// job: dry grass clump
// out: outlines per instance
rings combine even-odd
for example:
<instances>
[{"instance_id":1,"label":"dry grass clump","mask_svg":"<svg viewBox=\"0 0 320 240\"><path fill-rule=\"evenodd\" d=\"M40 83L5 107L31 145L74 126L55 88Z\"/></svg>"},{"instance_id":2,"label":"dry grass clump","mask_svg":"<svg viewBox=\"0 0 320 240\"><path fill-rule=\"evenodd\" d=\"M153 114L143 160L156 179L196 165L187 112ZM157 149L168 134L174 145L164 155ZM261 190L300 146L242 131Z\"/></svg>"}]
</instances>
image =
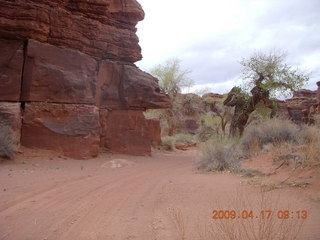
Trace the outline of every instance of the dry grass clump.
<instances>
[{"instance_id":1,"label":"dry grass clump","mask_svg":"<svg viewBox=\"0 0 320 240\"><path fill-rule=\"evenodd\" d=\"M296 137L297 141L300 146L298 153L301 157L303 160L304 165L316 165L320 164L320 127L318 126L306 126L300 130Z\"/></svg>"},{"instance_id":2,"label":"dry grass clump","mask_svg":"<svg viewBox=\"0 0 320 240\"><path fill-rule=\"evenodd\" d=\"M247 157L254 155L254 153L260 153L261 150L271 145L273 149L268 149L275 153L279 159L279 157L292 156L300 160L305 166L317 164L320 164L320 125L318 124L312 126L304 125L297 125L287 120L273 119L261 123L257 125L248 126L242 138L242 142L241 143L243 151L245 152Z\"/></svg>"},{"instance_id":3,"label":"dry grass clump","mask_svg":"<svg viewBox=\"0 0 320 240\"><path fill-rule=\"evenodd\" d=\"M283 240L293 240L298 239L298 236L302 229L304 221L298 218L280 219L276 216L279 209L290 209L290 206L280 207L281 203L280 196L275 196L271 193L267 193L261 192L257 199L249 199L249 197L239 194L232 198L228 203L224 203L224 207L220 207L221 210L226 209L231 209L240 214L243 210L248 211L253 210L254 217L246 219L242 218L234 220L218 219L212 224L210 232L211 232L211 238L206 239L233 240L272 240L276 239ZM261 211L273 211L269 217L266 213L262 218ZM219 205L219 203L215 204Z\"/></svg>"},{"instance_id":4,"label":"dry grass clump","mask_svg":"<svg viewBox=\"0 0 320 240\"><path fill-rule=\"evenodd\" d=\"M242 147L249 155L253 152L261 150L264 145L270 144L277 145L283 142L290 142L294 141L297 133L299 129L298 126L287 120L271 119L272 120L265 121L259 124L255 125L251 125L246 128L244 134L242 138Z\"/></svg>"},{"instance_id":5,"label":"dry grass clump","mask_svg":"<svg viewBox=\"0 0 320 240\"><path fill-rule=\"evenodd\" d=\"M168 210L168 214L170 219L173 224L177 234L179 240L185 240L187 239L188 231L188 218L183 211L179 208L171 208L169 209Z\"/></svg>"},{"instance_id":6,"label":"dry grass clump","mask_svg":"<svg viewBox=\"0 0 320 240\"><path fill-rule=\"evenodd\" d=\"M241 150L235 139L223 137L219 139L212 139L206 143L202 147L202 151L203 155L201 160L198 165L198 169L200 169L205 172L214 171L225 171L238 172L241 164L241 160L243 155Z\"/></svg>"},{"instance_id":7,"label":"dry grass clump","mask_svg":"<svg viewBox=\"0 0 320 240\"><path fill-rule=\"evenodd\" d=\"M170 136L164 136L166 137L162 137L161 146L166 150L173 150L174 148L174 137Z\"/></svg>"},{"instance_id":8,"label":"dry grass clump","mask_svg":"<svg viewBox=\"0 0 320 240\"><path fill-rule=\"evenodd\" d=\"M193 215L189 219L190 213L183 211L179 208L169 209L169 217L174 228L175 234L179 240L211 240L215 239L222 240L291 240L302 239L298 237L303 229L304 219L300 219L295 215L281 219L278 212L293 209L292 202L289 203L279 195L277 196L272 193L261 192L250 197L250 196L238 193L233 194L232 196L222 202L217 199L213 204L211 211L217 211L228 212L232 211L236 214L235 218L224 218L208 219L208 221L202 221ZM210 218L216 216L213 212Z\"/></svg>"},{"instance_id":9,"label":"dry grass clump","mask_svg":"<svg viewBox=\"0 0 320 240\"><path fill-rule=\"evenodd\" d=\"M162 141L161 146L166 150L174 150L175 147L174 147L176 143L178 143L191 144L195 142L194 138L195 139L194 135L189 134L185 134L181 133L173 136L166 136L162 137Z\"/></svg>"},{"instance_id":10,"label":"dry grass clump","mask_svg":"<svg viewBox=\"0 0 320 240\"><path fill-rule=\"evenodd\" d=\"M4 121L0 121L0 157L2 158L9 159L13 159L15 155L15 153L16 143L15 145L16 140L14 139L14 135L11 128L9 124L8 124Z\"/></svg>"},{"instance_id":11,"label":"dry grass clump","mask_svg":"<svg viewBox=\"0 0 320 240\"><path fill-rule=\"evenodd\" d=\"M288 120L274 119L270 119L255 125L250 125L246 128L243 136L239 139L232 138L225 136L221 136L215 135L202 146L202 150L203 156L199 163L198 168L206 172L213 171L224 171L241 172L240 166L242 158L247 158L254 155L259 154L263 151L272 152L275 160L279 159L288 158L293 159L297 163L304 166L319 165L320 163L320 125L309 126L305 125L297 125Z\"/></svg>"}]
</instances>

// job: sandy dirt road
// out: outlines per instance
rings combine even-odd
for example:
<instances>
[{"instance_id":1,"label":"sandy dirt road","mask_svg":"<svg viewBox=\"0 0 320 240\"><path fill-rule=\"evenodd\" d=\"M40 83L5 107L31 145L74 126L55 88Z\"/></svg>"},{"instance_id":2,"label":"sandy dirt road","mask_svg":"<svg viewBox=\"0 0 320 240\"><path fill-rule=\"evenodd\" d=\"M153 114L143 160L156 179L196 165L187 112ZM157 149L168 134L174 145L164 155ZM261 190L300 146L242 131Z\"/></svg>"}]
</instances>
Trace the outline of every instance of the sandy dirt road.
<instances>
[{"instance_id":1,"label":"sandy dirt road","mask_svg":"<svg viewBox=\"0 0 320 240\"><path fill-rule=\"evenodd\" d=\"M102 154L99 158L85 161L72 160L61 157L51 156L47 153L29 152L20 157L13 163L4 163L0 165L0 239L22 240L67 239L88 240L92 239L115 240L129 240L133 239L146 240L170 240L179 239L177 233L171 213L173 208L181 210L186 228L186 239L200 239L198 233L203 225L211 222L212 211L218 207L227 207L226 202L239 192L252 199L258 198L261 190L242 184L243 178L229 174L202 174L197 171L194 164L199 159L199 154L195 149L185 152L163 153L156 153L151 157L134 157L119 155ZM320 204L309 200L303 197L303 193L289 189L279 192L286 203L292 202L290 207L295 210L302 209L307 209L310 214L305 222L302 239L307 240L320 239Z\"/></svg>"}]
</instances>

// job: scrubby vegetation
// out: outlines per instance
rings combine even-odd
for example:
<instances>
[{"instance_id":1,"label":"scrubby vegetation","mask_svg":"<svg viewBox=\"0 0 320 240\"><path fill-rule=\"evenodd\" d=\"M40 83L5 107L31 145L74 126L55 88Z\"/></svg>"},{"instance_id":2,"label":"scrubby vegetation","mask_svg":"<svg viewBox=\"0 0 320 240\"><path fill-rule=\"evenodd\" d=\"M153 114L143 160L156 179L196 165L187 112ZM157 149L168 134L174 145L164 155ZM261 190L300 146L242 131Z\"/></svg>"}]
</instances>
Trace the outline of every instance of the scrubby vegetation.
<instances>
[{"instance_id":1,"label":"scrubby vegetation","mask_svg":"<svg viewBox=\"0 0 320 240\"><path fill-rule=\"evenodd\" d=\"M11 127L4 121L0 121L0 158L11 159L13 159L15 155L15 144L16 140L14 139Z\"/></svg>"},{"instance_id":2,"label":"scrubby vegetation","mask_svg":"<svg viewBox=\"0 0 320 240\"><path fill-rule=\"evenodd\" d=\"M195 216L190 217L190 214L187 209L176 208L168 209L168 215L176 232L177 239L182 240L196 239L203 240L210 240L214 239L225 240L272 240L276 239L287 240L294 240L299 239L304 225L304 220L298 219L280 219L274 216L268 215L268 212L276 212L283 208L283 201L288 201L271 193L262 192L255 198L250 198L242 194L233 194L230 198L223 202L218 201L214 201L212 209L216 209L217 215L214 216L212 221L203 226L199 226L194 220ZM266 211L266 216L255 218L254 213L262 211ZM228 214L228 218L223 218L224 213ZM247 209L256 209L253 211L247 211ZM240 212L242 215L237 217ZM191 228L195 225L195 229Z\"/></svg>"},{"instance_id":3,"label":"scrubby vegetation","mask_svg":"<svg viewBox=\"0 0 320 240\"><path fill-rule=\"evenodd\" d=\"M202 150L203 156L198 167L204 171L225 171L225 170L237 172L240 170L239 167L243 159L259 154L272 151L277 151L282 147L281 153L276 155L277 158L289 158L304 166L319 165L320 163L320 125L316 125L312 126L304 125L299 126L287 120L275 119L269 119L258 123L249 125L241 138L223 137L217 140L217 138L211 139L207 141Z\"/></svg>"},{"instance_id":4,"label":"scrubby vegetation","mask_svg":"<svg viewBox=\"0 0 320 240\"><path fill-rule=\"evenodd\" d=\"M202 145L202 150L203 156L200 162L198 168L206 172L213 171L224 171L226 170L236 172L239 170L242 157L242 151L238 143L238 139L225 137L221 136L215 136Z\"/></svg>"}]
</instances>

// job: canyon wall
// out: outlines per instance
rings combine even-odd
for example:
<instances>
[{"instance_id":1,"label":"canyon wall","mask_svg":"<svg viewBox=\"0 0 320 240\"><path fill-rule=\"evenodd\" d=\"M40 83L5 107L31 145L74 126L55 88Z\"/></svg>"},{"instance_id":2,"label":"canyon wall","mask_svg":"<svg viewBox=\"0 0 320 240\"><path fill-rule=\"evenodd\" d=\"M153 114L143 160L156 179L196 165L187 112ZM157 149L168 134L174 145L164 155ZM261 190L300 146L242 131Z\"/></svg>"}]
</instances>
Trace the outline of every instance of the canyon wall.
<instances>
[{"instance_id":1,"label":"canyon wall","mask_svg":"<svg viewBox=\"0 0 320 240\"><path fill-rule=\"evenodd\" d=\"M2 0L0 8L0 120L10 126L15 139L21 139L21 144L27 147L53 150L72 158L84 159L96 156L102 148L114 152L138 155L151 154L150 142L156 138L154 128L160 125L156 121L144 119L143 111L152 108L166 108L170 106L169 97L160 92L157 79L137 68L134 63L142 58L135 25L144 18L144 13L139 3L133 0Z\"/></svg>"}]
</instances>

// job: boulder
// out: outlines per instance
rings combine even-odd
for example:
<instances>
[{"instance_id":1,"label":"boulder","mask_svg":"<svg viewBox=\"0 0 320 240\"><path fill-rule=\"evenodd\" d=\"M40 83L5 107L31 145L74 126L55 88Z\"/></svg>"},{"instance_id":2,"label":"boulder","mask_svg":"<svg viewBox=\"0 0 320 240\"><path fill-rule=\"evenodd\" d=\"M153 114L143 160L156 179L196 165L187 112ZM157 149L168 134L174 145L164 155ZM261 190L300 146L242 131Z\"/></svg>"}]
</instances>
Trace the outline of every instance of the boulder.
<instances>
[{"instance_id":1,"label":"boulder","mask_svg":"<svg viewBox=\"0 0 320 240\"><path fill-rule=\"evenodd\" d=\"M98 62L89 56L78 51L58 47L32 40L29 40L27 51L22 88L22 95L21 97L23 101L35 101L61 103L94 104L95 100L95 94Z\"/></svg>"},{"instance_id":2,"label":"boulder","mask_svg":"<svg viewBox=\"0 0 320 240\"><path fill-rule=\"evenodd\" d=\"M104 127L102 127L102 131L101 135L103 136L101 145L108 151L116 153L121 153L133 155L151 155L150 134L147 122L142 112L143 111L123 110L114 110L106 113L106 118L100 119L100 121L106 121L100 124Z\"/></svg>"},{"instance_id":3,"label":"boulder","mask_svg":"<svg viewBox=\"0 0 320 240\"><path fill-rule=\"evenodd\" d=\"M38 148L57 151L68 157L79 159L85 159L97 156L99 151L100 136L99 112L98 107L78 104L63 104L41 103L26 103L25 107L24 118L22 129L22 133L21 144L27 147L34 148Z\"/></svg>"},{"instance_id":4,"label":"boulder","mask_svg":"<svg viewBox=\"0 0 320 240\"><path fill-rule=\"evenodd\" d=\"M1 51L0 60L0 81L1 85L0 90L0 101L20 101L20 91L22 75L23 61L23 47L24 45L22 41L0 39L0 53Z\"/></svg>"},{"instance_id":5,"label":"boulder","mask_svg":"<svg viewBox=\"0 0 320 240\"><path fill-rule=\"evenodd\" d=\"M20 103L4 102L0 102L0 156L2 155L5 157L12 158L15 151L19 148L20 144L21 126L21 112Z\"/></svg>"},{"instance_id":6,"label":"boulder","mask_svg":"<svg viewBox=\"0 0 320 240\"><path fill-rule=\"evenodd\" d=\"M134 65L122 64L110 61L104 61L100 64L100 68L98 76L97 102L99 107L119 110L124 109L141 110L161 108L168 108L170 105L170 101L167 95L160 92L160 89L158 85L158 80L149 74L142 71Z\"/></svg>"}]
</instances>

